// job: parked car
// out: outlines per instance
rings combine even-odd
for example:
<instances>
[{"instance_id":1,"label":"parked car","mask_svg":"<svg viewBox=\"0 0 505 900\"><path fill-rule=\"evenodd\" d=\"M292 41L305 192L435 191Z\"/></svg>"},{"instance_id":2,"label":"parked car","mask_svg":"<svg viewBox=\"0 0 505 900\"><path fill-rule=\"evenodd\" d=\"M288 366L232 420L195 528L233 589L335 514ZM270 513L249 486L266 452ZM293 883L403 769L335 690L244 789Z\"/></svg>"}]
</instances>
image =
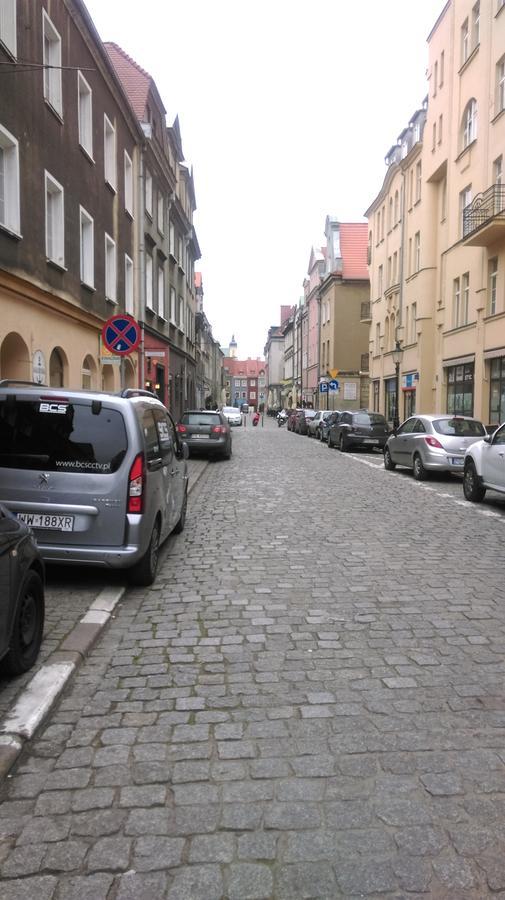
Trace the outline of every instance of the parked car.
<instances>
[{"instance_id":1,"label":"parked car","mask_svg":"<svg viewBox=\"0 0 505 900\"><path fill-rule=\"evenodd\" d=\"M19 520L4 507L0 506L0 657L2 670L11 675L19 675L31 668L37 658L42 641L45 609L44 598L44 565L30 527Z\"/></svg>"},{"instance_id":2,"label":"parked car","mask_svg":"<svg viewBox=\"0 0 505 900\"><path fill-rule=\"evenodd\" d=\"M156 575L160 545L172 531L181 532L185 525L188 479L187 463L188 447L179 439L173 420L161 402L149 392L129 389L118 394L96 391L28 386L2 381L0 385L0 500L20 519L34 529L42 556L46 561L128 569L131 580L136 584L151 585Z\"/></svg>"},{"instance_id":3,"label":"parked car","mask_svg":"<svg viewBox=\"0 0 505 900\"><path fill-rule=\"evenodd\" d=\"M196 410L189 410L184 412L176 427L181 439L187 442L190 456L194 451L209 456L219 456L226 459L230 459L232 452L232 441L230 424L224 414L216 411Z\"/></svg>"},{"instance_id":4,"label":"parked car","mask_svg":"<svg viewBox=\"0 0 505 900\"><path fill-rule=\"evenodd\" d=\"M240 410L236 407L224 406L221 411L227 420L230 425L235 426L242 426L242 416Z\"/></svg>"},{"instance_id":5,"label":"parked car","mask_svg":"<svg viewBox=\"0 0 505 900\"><path fill-rule=\"evenodd\" d=\"M297 416L300 411L298 408L288 409L288 416L287 420L286 425L288 431L293 431L295 424Z\"/></svg>"},{"instance_id":6,"label":"parked car","mask_svg":"<svg viewBox=\"0 0 505 900\"><path fill-rule=\"evenodd\" d=\"M320 426L320 440L323 442L327 442L328 438L328 433L331 426L333 424L337 421L341 411L334 410L330 412L329 416L321 421Z\"/></svg>"},{"instance_id":7,"label":"parked car","mask_svg":"<svg viewBox=\"0 0 505 900\"><path fill-rule=\"evenodd\" d=\"M493 434L487 435L474 443L466 450L464 460L463 488L466 499L470 501L479 502L483 500L488 489L505 494L505 424L502 424Z\"/></svg>"},{"instance_id":8,"label":"parked car","mask_svg":"<svg viewBox=\"0 0 505 900\"><path fill-rule=\"evenodd\" d=\"M307 435L308 427L308 423L315 415L315 411L311 409L305 409L299 411L296 416L293 429L297 434L303 435Z\"/></svg>"},{"instance_id":9,"label":"parked car","mask_svg":"<svg viewBox=\"0 0 505 900\"><path fill-rule=\"evenodd\" d=\"M383 449L389 434L389 428L385 417L378 413L366 410L358 410L356 411L343 411L329 429L328 434L328 448L337 447L343 452L360 447L368 449Z\"/></svg>"},{"instance_id":10,"label":"parked car","mask_svg":"<svg viewBox=\"0 0 505 900\"><path fill-rule=\"evenodd\" d=\"M243 403L241 407L241 412L244 414L248 414L249 412L249 406L247 403Z\"/></svg>"},{"instance_id":11,"label":"parked car","mask_svg":"<svg viewBox=\"0 0 505 900\"><path fill-rule=\"evenodd\" d=\"M464 457L467 449L486 435L486 429L481 422L471 417L448 415L414 415L406 420L388 439L384 451L384 464L386 469L393 470L397 465L412 468L415 480L425 480L431 471L449 472L463 474Z\"/></svg>"},{"instance_id":12,"label":"parked car","mask_svg":"<svg viewBox=\"0 0 505 900\"><path fill-rule=\"evenodd\" d=\"M331 411L316 411L315 415L307 421L307 433L308 437L315 437L321 440L321 424L331 415Z\"/></svg>"}]
</instances>

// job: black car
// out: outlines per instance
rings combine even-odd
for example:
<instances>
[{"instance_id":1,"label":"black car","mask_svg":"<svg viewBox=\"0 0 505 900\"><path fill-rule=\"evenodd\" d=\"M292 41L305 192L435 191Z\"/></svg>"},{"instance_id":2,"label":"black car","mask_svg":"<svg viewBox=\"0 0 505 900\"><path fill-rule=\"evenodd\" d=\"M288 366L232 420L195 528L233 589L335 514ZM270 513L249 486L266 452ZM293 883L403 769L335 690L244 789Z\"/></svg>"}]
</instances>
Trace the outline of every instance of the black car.
<instances>
[{"instance_id":1,"label":"black car","mask_svg":"<svg viewBox=\"0 0 505 900\"><path fill-rule=\"evenodd\" d=\"M30 528L12 514L4 507L0 505L0 657L2 670L11 675L18 675L28 670L34 663L38 655L42 641L45 611L44 590L44 565Z\"/></svg>"},{"instance_id":2,"label":"black car","mask_svg":"<svg viewBox=\"0 0 505 900\"><path fill-rule=\"evenodd\" d=\"M343 452L358 447L369 449L378 449L383 450L389 434L389 429L387 421L384 416L378 413L366 410L358 410L356 411L345 411L340 414L336 422L331 425L328 432L328 448L337 447Z\"/></svg>"},{"instance_id":3,"label":"black car","mask_svg":"<svg viewBox=\"0 0 505 900\"><path fill-rule=\"evenodd\" d=\"M232 441L230 425L226 416L221 411L195 410L188 410L183 413L176 427L181 439L186 442L191 456L195 452L208 456L219 456L226 459L230 459L232 452Z\"/></svg>"}]
</instances>

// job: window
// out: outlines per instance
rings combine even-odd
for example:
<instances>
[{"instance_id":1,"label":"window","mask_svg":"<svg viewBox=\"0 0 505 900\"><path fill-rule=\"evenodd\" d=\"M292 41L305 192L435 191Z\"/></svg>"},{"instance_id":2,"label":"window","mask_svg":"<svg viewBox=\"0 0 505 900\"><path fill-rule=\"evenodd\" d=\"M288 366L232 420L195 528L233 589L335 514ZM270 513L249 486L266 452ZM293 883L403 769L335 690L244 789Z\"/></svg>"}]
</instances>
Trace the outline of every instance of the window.
<instances>
[{"instance_id":1,"label":"window","mask_svg":"<svg viewBox=\"0 0 505 900\"><path fill-rule=\"evenodd\" d=\"M489 423L493 425L498 425L505 420L505 357L501 357L490 360L490 390Z\"/></svg>"},{"instance_id":2,"label":"window","mask_svg":"<svg viewBox=\"0 0 505 900\"><path fill-rule=\"evenodd\" d=\"M378 296L381 297L383 293L383 265L381 264L378 268Z\"/></svg>"},{"instance_id":3,"label":"window","mask_svg":"<svg viewBox=\"0 0 505 900\"><path fill-rule=\"evenodd\" d=\"M388 231L391 230L393 223L393 199L391 196L389 200L388 213Z\"/></svg>"},{"instance_id":4,"label":"window","mask_svg":"<svg viewBox=\"0 0 505 900\"><path fill-rule=\"evenodd\" d=\"M147 253L145 263L145 281L146 303L147 308L153 311L153 259L151 254Z\"/></svg>"},{"instance_id":5,"label":"window","mask_svg":"<svg viewBox=\"0 0 505 900\"><path fill-rule=\"evenodd\" d=\"M446 217L447 197L447 180L448 179L444 178L441 185L441 221L444 221Z\"/></svg>"},{"instance_id":6,"label":"window","mask_svg":"<svg viewBox=\"0 0 505 900\"><path fill-rule=\"evenodd\" d=\"M170 299L169 318L172 323L176 325L176 293L175 289L172 285L170 288Z\"/></svg>"},{"instance_id":7,"label":"window","mask_svg":"<svg viewBox=\"0 0 505 900\"><path fill-rule=\"evenodd\" d=\"M399 210L399 195L398 191L395 191L394 200L394 222L395 226L399 221L400 219Z\"/></svg>"},{"instance_id":8,"label":"window","mask_svg":"<svg viewBox=\"0 0 505 900\"><path fill-rule=\"evenodd\" d=\"M416 203L421 199L422 173L422 164L419 160L416 165Z\"/></svg>"},{"instance_id":9,"label":"window","mask_svg":"<svg viewBox=\"0 0 505 900\"><path fill-rule=\"evenodd\" d=\"M163 195L161 191L158 192L157 215L157 224L158 230L163 236L165 227L164 224L164 200Z\"/></svg>"},{"instance_id":10,"label":"window","mask_svg":"<svg viewBox=\"0 0 505 900\"><path fill-rule=\"evenodd\" d=\"M488 302L487 309L488 315L496 315L497 284L498 268L498 258L494 257L488 261Z\"/></svg>"},{"instance_id":11,"label":"window","mask_svg":"<svg viewBox=\"0 0 505 900\"><path fill-rule=\"evenodd\" d=\"M477 137L477 102L472 98L465 108L462 121L462 149L464 149L470 145Z\"/></svg>"},{"instance_id":12,"label":"window","mask_svg":"<svg viewBox=\"0 0 505 900\"><path fill-rule=\"evenodd\" d=\"M410 276L412 273L412 238L409 238L408 245L408 275Z\"/></svg>"},{"instance_id":13,"label":"window","mask_svg":"<svg viewBox=\"0 0 505 900\"><path fill-rule=\"evenodd\" d=\"M62 187L46 170L45 175L45 218L46 240L46 258L60 266L64 267L64 192Z\"/></svg>"},{"instance_id":14,"label":"window","mask_svg":"<svg viewBox=\"0 0 505 900\"><path fill-rule=\"evenodd\" d=\"M453 280L453 327L458 327L460 322L461 302L461 296L460 281L459 277Z\"/></svg>"},{"instance_id":15,"label":"window","mask_svg":"<svg viewBox=\"0 0 505 900\"><path fill-rule=\"evenodd\" d=\"M445 56L444 51L441 51L440 60L440 67L439 71L440 75L439 85L440 89L443 85L444 81L444 79Z\"/></svg>"},{"instance_id":16,"label":"window","mask_svg":"<svg viewBox=\"0 0 505 900\"><path fill-rule=\"evenodd\" d=\"M114 241L107 233L105 236L105 293L106 299L113 302L117 302L116 253L116 245Z\"/></svg>"},{"instance_id":17,"label":"window","mask_svg":"<svg viewBox=\"0 0 505 900\"><path fill-rule=\"evenodd\" d=\"M397 284L397 274L398 254L396 250L393 255L393 259L392 274L393 284Z\"/></svg>"},{"instance_id":18,"label":"window","mask_svg":"<svg viewBox=\"0 0 505 900\"><path fill-rule=\"evenodd\" d=\"M92 126L92 92L90 87L86 80L80 72L78 72L78 120L79 142L82 147L92 159L93 147L92 139L93 135Z\"/></svg>"},{"instance_id":19,"label":"window","mask_svg":"<svg viewBox=\"0 0 505 900\"><path fill-rule=\"evenodd\" d=\"M149 171L146 168L145 175L145 210L148 215L152 218L153 210L153 198L152 177Z\"/></svg>"},{"instance_id":20,"label":"window","mask_svg":"<svg viewBox=\"0 0 505 900\"><path fill-rule=\"evenodd\" d=\"M92 377L94 372L95 366L93 358L91 356L87 355L83 361L81 373L82 375L82 385L81 385L84 390L88 390L92 388Z\"/></svg>"},{"instance_id":21,"label":"window","mask_svg":"<svg viewBox=\"0 0 505 900\"><path fill-rule=\"evenodd\" d=\"M434 151L436 147L436 122L434 122L432 128L432 151Z\"/></svg>"},{"instance_id":22,"label":"window","mask_svg":"<svg viewBox=\"0 0 505 900\"><path fill-rule=\"evenodd\" d=\"M447 413L457 415L473 415L474 363L447 368Z\"/></svg>"},{"instance_id":23,"label":"window","mask_svg":"<svg viewBox=\"0 0 505 900\"><path fill-rule=\"evenodd\" d=\"M505 109L505 56L499 60L496 66L496 114L497 114Z\"/></svg>"},{"instance_id":24,"label":"window","mask_svg":"<svg viewBox=\"0 0 505 900\"><path fill-rule=\"evenodd\" d=\"M438 141L439 145L442 141L443 137L443 116L441 113L438 120Z\"/></svg>"},{"instance_id":25,"label":"window","mask_svg":"<svg viewBox=\"0 0 505 900\"><path fill-rule=\"evenodd\" d=\"M158 266L158 315L163 318L165 317L165 274L163 266Z\"/></svg>"},{"instance_id":26,"label":"window","mask_svg":"<svg viewBox=\"0 0 505 900\"><path fill-rule=\"evenodd\" d=\"M80 278L82 283L92 288L94 287L94 223L92 217L80 206Z\"/></svg>"},{"instance_id":27,"label":"window","mask_svg":"<svg viewBox=\"0 0 505 900\"><path fill-rule=\"evenodd\" d=\"M468 323L469 305L469 293L470 289L469 284L469 272L463 274L462 279L462 292L461 315L461 319L460 324L463 325Z\"/></svg>"},{"instance_id":28,"label":"window","mask_svg":"<svg viewBox=\"0 0 505 900\"><path fill-rule=\"evenodd\" d=\"M476 48L480 41L480 4L479 0L477 1L473 7L472 12L472 50Z\"/></svg>"},{"instance_id":29,"label":"window","mask_svg":"<svg viewBox=\"0 0 505 900\"><path fill-rule=\"evenodd\" d=\"M0 40L10 53L15 57L17 53L16 15L16 0L0 0Z\"/></svg>"},{"instance_id":30,"label":"window","mask_svg":"<svg viewBox=\"0 0 505 900\"><path fill-rule=\"evenodd\" d=\"M461 28L461 64L463 65L468 58L470 51L470 41L469 26L468 19L466 19L463 24Z\"/></svg>"},{"instance_id":31,"label":"window","mask_svg":"<svg viewBox=\"0 0 505 900\"><path fill-rule=\"evenodd\" d=\"M175 258L175 228L173 223L170 223L169 228L169 251L171 255Z\"/></svg>"},{"instance_id":32,"label":"window","mask_svg":"<svg viewBox=\"0 0 505 900\"><path fill-rule=\"evenodd\" d=\"M387 285L388 289L391 286L392 282L392 258L393 257L389 256L387 262Z\"/></svg>"},{"instance_id":33,"label":"window","mask_svg":"<svg viewBox=\"0 0 505 900\"><path fill-rule=\"evenodd\" d=\"M179 295L178 302L178 320L177 324L179 329L184 333L184 303L183 298Z\"/></svg>"},{"instance_id":34,"label":"window","mask_svg":"<svg viewBox=\"0 0 505 900\"><path fill-rule=\"evenodd\" d=\"M417 272L419 271L421 266L420 255L420 232L416 232L414 238L414 271Z\"/></svg>"},{"instance_id":35,"label":"window","mask_svg":"<svg viewBox=\"0 0 505 900\"><path fill-rule=\"evenodd\" d=\"M493 183L498 185L502 185L503 173L503 158L501 154L493 163Z\"/></svg>"},{"instance_id":36,"label":"window","mask_svg":"<svg viewBox=\"0 0 505 900\"><path fill-rule=\"evenodd\" d=\"M20 230L19 167L19 148L18 141L5 129L0 124L0 225L12 232L19 234Z\"/></svg>"},{"instance_id":37,"label":"window","mask_svg":"<svg viewBox=\"0 0 505 900\"><path fill-rule=\"evenodd\" d=\"M384 240L385 222L385 207L384 204L382 208L381 221L381 240Z\"/></svg>"},{"instance_id":38,"label":"window","mask_svg":"<svg viewBox=\"0 0 505 900\"><path fill-rule=\"evenodd\" d=\"M113 125L106 115L104 115L104 174L105 180L115 191L116 187L116 140L115 129Z\"/></svg>"},{"instance_id":39,"label":"window","mask_svg":"<svg viewBox=\"0 0 505 900\"><path fill-rule=\"evenodd\" d=\"M133 275L133 262L129 256L125 254L125 312L132 315L134 311L134 298Z\"/></svg>"},{"instance_id":40,"label":"window","mask_svg":"<svg viewBox=\"0 0 505 900\"><path fill-rule=\"evenodd\" d=\"M53 24L43 8L43 63L44 67L43 86L43 90L44 98L59 115L62 115L61 59L61 39Z\"/></svg>"},{"instance_id":41,"label":"window","mask_svg":"<svg viewBox=\"0 0 505 900\"><path fill-rule=\"evenodd\" d=\"M410 342L415 343L417 339L417 304L415 301L411 306L411 312L410 335Z\"/></svg>"},{"instance_id":42,"label":"window","mask_svg":"<svg viewBox=\"0 0 505 900\"><path fill-rule=\"evenodd\" d=\"M131 159L125 149L124 154L124 179L125 209L133 218L133 165Z\"/></svg>"},{"instance_id":43,"label":"window","mask_svg":"<svg viewBox=\"0 0 505 900\"><path fill-rule=\"evenodd\" d=\"M436 61L434 65L433 86L433 96L436 96L437 91L438 73L438 61Z\"/></svg>"},{"instance_id":44,"label":"window","mask_svg":"<svg viewBox=\"0 0 505 900\"><path fill-rule=\"evenodd\" d=\"M464 188L460 193L460 211L461 235L465 234L464 233L464 221L463 214L466 207L470 204L472 199L471 192L471 185Z\"/></svg>"}]
</instances>

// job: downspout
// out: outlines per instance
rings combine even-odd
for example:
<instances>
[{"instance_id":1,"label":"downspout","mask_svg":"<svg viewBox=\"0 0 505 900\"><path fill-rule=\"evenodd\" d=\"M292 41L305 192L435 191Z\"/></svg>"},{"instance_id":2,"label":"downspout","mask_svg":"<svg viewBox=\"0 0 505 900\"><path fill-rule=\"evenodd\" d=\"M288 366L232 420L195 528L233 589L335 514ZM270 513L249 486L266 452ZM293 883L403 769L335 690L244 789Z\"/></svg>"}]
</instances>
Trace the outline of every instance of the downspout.
<instances>
[{"instance_id":1,"label":"downspout","mask_svg":"<svg viewBox=\"0 0 505 900\"><path fill-rule=\"evenodd\" d=\"M401 239L400 254L399 277L400 286L399 297L399 325L402 326L403 320L404 279L404 263L405 241L406 218L405 215L406 201L405 199L406 189L405 168L402 168L402 193L401 216Z\"/></svg>"},{"instance_id":2,"label":"downspout","mask_svg":"<svg viewBox=\"0 0 505 900\"><path fill-rule=\"evenodd\" d=\"M142 336L140 346L141 347L140 358L139 386L142 390L145 385L145 330L144 326L145 320L145 243L144 230L145 208L145 187L144 160L145 144L141 144L140 148L139 171L138 218L139 276L139 321Z\"/></svg>"}]
</instances>

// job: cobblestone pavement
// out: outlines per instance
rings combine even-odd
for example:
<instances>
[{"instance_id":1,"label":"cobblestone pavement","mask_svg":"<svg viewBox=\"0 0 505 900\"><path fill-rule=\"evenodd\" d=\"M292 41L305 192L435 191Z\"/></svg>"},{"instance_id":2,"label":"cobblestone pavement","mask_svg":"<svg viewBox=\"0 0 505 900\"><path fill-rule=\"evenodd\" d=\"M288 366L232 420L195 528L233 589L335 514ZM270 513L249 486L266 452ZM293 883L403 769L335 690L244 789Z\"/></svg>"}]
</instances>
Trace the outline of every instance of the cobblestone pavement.
<instances>
[{"instance_id":1,"label":"cobblestone pavement","mask_svg":"<svg viewBox=\"0 0 505 900\"><path fill-rule=\"evenodd\" d=\"M4 787L0 811L2 900L128 900L242 900L316 898L462 898L505 897L505 729L503 563L505 503L491 500L477 507L463 501L460 483L439 480L418 486L408 474L384 472L378 456L334 452L265 421L265 428L235 430L233 460L209 465L192 494L186 531L168 542L160 578L153 589L129 591L111 625Z\"/></svg>"},{"instance_id":2,"label":"cobblestone pavement","mask_svg":"<svg viewBox=\"0 0 505 900\"><path fill-rule=\"evenodd\" d=\"M51 654L58 648L64 639L85 614L99 592L104 586L120 586L127 583L124 572L119 571L90 569L82 567L48 566L46 570L46 581L45 602L46 608L43 644L36 665L28 672L16 678L7 678L0 676L0 717L4 716L20 693ZM190 476L189 485L199 478L207 462L201 459L189 459L188 464Z\"/></svg>"}]
</instances>

